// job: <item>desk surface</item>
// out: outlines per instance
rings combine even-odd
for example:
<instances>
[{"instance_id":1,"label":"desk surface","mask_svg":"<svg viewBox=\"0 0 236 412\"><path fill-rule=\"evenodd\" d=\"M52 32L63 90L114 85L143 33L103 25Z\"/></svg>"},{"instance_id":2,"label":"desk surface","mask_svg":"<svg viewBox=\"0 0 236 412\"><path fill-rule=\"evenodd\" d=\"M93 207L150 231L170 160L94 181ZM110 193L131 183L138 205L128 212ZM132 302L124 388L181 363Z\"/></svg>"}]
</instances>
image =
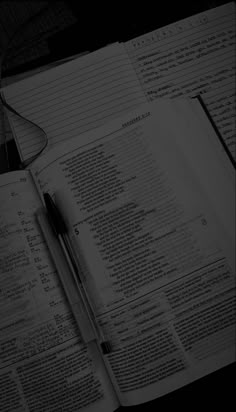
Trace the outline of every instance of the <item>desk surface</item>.
<instances>
[{"instance_id":1,"label":"desk surface","mask_svg":"<svg viewBox=\"0 0 236 412\"><path fill-rule=\"evenodd\" d=\"M99 6L92 6L92 10L87 6L81 7L80 2L76 2L72 0L67 0L66 3L75 18L75 22L71 22L64 28L51 35L47 39L47 45L50 51L47 55L24 64L9 68L2 74L7 75L18 73L61 58L86 51L94 51L110 43L118 41L127 41L133 38L179 20L209 9L228 2L225 0L208 0L192 2L181 0L177 2L157 2L155 10L151 5L128 8L124 8L112 3L109 7L103 8Z\"/></svg>"}]
</instances>

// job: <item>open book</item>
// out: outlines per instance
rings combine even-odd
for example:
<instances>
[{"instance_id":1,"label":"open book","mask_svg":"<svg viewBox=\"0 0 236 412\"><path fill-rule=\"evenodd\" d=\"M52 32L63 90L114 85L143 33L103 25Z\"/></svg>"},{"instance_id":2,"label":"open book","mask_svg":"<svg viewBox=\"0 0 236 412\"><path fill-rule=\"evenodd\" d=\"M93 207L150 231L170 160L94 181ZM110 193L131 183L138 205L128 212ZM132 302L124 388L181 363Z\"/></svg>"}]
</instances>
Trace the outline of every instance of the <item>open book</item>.
<instances>
[{"instance_id":1,"label":"open book","mask_svg":"<svg viewBox=\"0 0 236 412\"><path fill-rule=\"evenodd\" d=\"M164 100L146 104L101 127L85 133L49 151L34 162L29 171L16 171L0 176L0 237L1 241L0 256L0 393L2 411L22 410L27 411L113 411L120 405L137 405L165 394L233 362L235 358L235 315L233 303L235 298L234 237L234 178L233 169L198 101ZM43 192L61 193L61 209L71 229L71 237L83 261L85 283L96 309L97 321L112 345L112 353L97 357L83 343L35 216L36 211L43 206Z\"/></svg>"}]
</instances>

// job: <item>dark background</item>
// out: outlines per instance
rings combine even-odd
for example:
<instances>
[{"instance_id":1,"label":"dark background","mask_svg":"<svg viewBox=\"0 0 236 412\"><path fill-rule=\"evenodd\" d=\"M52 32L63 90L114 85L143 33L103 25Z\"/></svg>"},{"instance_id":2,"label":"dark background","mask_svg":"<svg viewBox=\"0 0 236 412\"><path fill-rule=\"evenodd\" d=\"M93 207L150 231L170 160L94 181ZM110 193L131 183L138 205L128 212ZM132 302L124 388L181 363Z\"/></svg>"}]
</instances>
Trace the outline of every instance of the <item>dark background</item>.
<instances>
[{"instance_id":1,"label":"dark background","mask_svg":"<svg viewBox=\"0 0 236 412\"><path fill-rule=\"evenodd\" d=\"M14 41L2 69L3 77L19 73L77 53L94 50L116 41L125 41L189 16L225 3L227 1L177 1L158 1L154 3L144 2L130 3L127 9L127 3L110 2L106 8L101 8L100 4L95 6L92 2L85 5L78 1L68 1L64 2L74 17L75 22L62 29L58 28L56 33L47 36L46 40L50 53L45 56L27 61L23 64L11 63L11 54L17 49L19 53L22 47L22 54L27 48L27 34L24 43L24 49L22 46L21 35L30 25L34 24L34 20L24 24L19 28L17 37ZM235 363L212 374L154 401L134 407L124 408L119 408L119 411L135 411L170 410L174 408L183 411L219 408L228 410L234 407L235 399ZM19 160L13 140L7 144L11 154L10 166L13 170L19 168ZM5 163L3 147L0 151L0 172L4 170ZM49 6L57 8L58 1L51 1ZM37 7L38 1L31 0L30 4ZM47 12L45 7L43 19ZM39 36L36 42L41 42Z\"/></svg>"},{"instance_id":2,"label":"dark background","mask_svg":"<svg viewBox=\"0 0 236 412\"><path fill-rule=\"evenodd\" d=\"M45 18L47 14L47 2L48 4L48 13L55 10L55 17L60 4L65 4L67 7L61 10L67 15L69 10L75 19L75 22L67 21L67 26L47 37L47 42L51 53L48 56L34 60L24 65L20 64L2 71L4 75L14 74L73 54L85 51L93 51L110 43L118 41L126 41L143 34L179 20L228 2L223 0L207 1L185 1L181 0L177 1L157 1L154 3L146 2L127 3L110 2L105 6L91 2L83 3L79 1L67 0L62 1L58 0L54 1L41 0L30 0L27 2L36 7L39 3L46 3L45 7L39 10L37 17L34 20L34 15L23 23L17 33L13 43L16 48L21 51L22 39L24 39L24 49L27 44L27 29L34 24L36 29L35 21L43 21L46 25ZM10 0L0 0L0 12L3 17L3 12L1 9L1 2L10 4L15 2ZM17 4L26 6L27 0L18 0ZM47 21L47 28L49 29L53 23ZM34 43L40 45L38 37ZM22 48L22 53L26 52Z\"/></svg>"}]
</instances>

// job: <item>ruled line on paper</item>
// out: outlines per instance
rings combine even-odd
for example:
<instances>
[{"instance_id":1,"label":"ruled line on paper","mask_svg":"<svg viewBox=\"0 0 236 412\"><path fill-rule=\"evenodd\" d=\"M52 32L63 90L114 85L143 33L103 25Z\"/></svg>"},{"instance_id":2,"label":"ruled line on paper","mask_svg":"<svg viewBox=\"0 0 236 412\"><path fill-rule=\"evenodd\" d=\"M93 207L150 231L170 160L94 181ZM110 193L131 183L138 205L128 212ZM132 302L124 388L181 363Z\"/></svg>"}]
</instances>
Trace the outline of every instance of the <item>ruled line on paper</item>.
<instances>
[{"instance_id":1,"label":"ruled line on paper","mask_svg":"<svg viewBox=\"0 0 236 412\"><path fill-rule=\"evenodd\" d=\"M102 111L105 113L110 113L105 116L100 117L96 119L93 114L93 124L88 118L84 118L88 121L78 127L76 122L70 123L70 127L66 129L57 128L61 132L56 134L57 130L51 130L51 141L53 145L54 138L57 143L62 142L65 138L65 134L68 139L79 135L79 134L92 129L104 123L104 119L111 119L120 113L124 112L124 110L129 110L133 108L139 104L143 103L143 99L136 100L135 104L132 98L131 101L131 105L130 102L123 103L119 106L115 105L116 111L112 110L111 114L107 109ZM25 147L22 146L27 154L32 154L31 147L38 147L41 145L36 143L31 139ZM123 107L120 109L119 111L119 107Z\"/></svg>"},{"instance_id":2,"label":"ruled line on paper","mask_svg":"<svg viewBox=\"0 0 236 412\"><path fill-rule=\"evenodd\" d=\"M32 99L32 100L37 96L39 91L42 96L45 91L45 95L54 90L58 90L58 86L63 86L60 90L67 90L68 86L73 85L78 82L79 78L80 84L82 83L81 78L82 73L78 71L75 76L71 77L69 74L60 78L56 81L52 79L50 82L44 83L36 88L38 90L34 93L31 93L35 91L35 86L34 88L25 90L25 96L28 102ZM97 65L93 63L93 69L89 72L94 74L86 78L85 78L84 82L88 81L90 83L92 78L93 80L95 72L98 80L99 80L99 76L104 76L107 72L109 73L115 64L115 73L120 73L130 66L125 59L119 61L122 64L118 65L116 64L118 61L115 61L112 63L111 67L108 67L107 70L100 70L101 68ZM11 101L15 105L21 102L21 91L17 96L15 94ZM106 74L106 78L112 77L114 74L113 72L110 76ZM87 69L83 72L87 74ZM83 86L86 90L87 85ZM109 61L106 65L109 66ZM63 81L64 77L67 79Z\"/></svg>"},{"instance_id":3,"label":"ruled line on paper","mask_svg":"<svg viewBox=\"0 0 236 412\"><path fill-rule=\"evenodd\" d=\"M96 100L94 104L87 105L88 106L86 110L81 109L87 106L85 105L83 106L81 105L78 107L81 108L79 115L81 115L87 113L92 113L92 110L106 106L109 102L109 108L110 106L113 101L117 102L122 99L124 104L129 95L130 96L135 96L133 91L120 95L119 97L118 94L116 99L114 99L110 98L109 100L102 102L104 103L98 105ZM63 114L64 118L64 120L68 120L71 118L73 118L75 113L78 114L78 111L66 110L62 111L55 111L51 117L50 115L50 119L46 121L44 121L44 128L52 128L54 124L57 124L58 118L60 116ZM18 130L22 132L21 134L21 138L25 141L24 137L28 135L28 132L30 127L33 131L34 127L33 125L28 127L26 133L24 125L19 125ZM39 123L40 122L41 116L37 119ZM77 120L82 118L78 117L77 115ZM89 116L85 116L86 119Z\"/></svg>"},{"instance_id":4,"label":"ruled line on paper","mask_svg":"<svg viewBox=\"0 0 236 412\"><path fill-rule=\"evenodd\" d=\"M165 75L162 77L166 79L162 83L161 79L155 80L154 78L154 81L156 81L155 86L158 86L157 82L159 82L161 86L168 83L172 80L176 81L176 79L174 76L177 72L182 74L178 76L178 80L184 77L185 80L192 77L196 79L196 74L200 75L202 71L204 75L214 72L218 71L218 69L224 69L225 67L225 63L227 63L227 61L231 61L231 56L229 57L224 59L224 62L220 61L218 65L215 59L214 61L214 68L215 69L211 68L207 71L206 68L209 68L209 64L212 63L211 59L210 59L206 61L207 65L203 67L201 66L200 68L196 67L196 63L184 68L184 70L179 70L169 74ZM153 88L153 85L149 85L151 86L146 86L146 91ZM195 69L191 71L187 69L189 69L189 67L195 67ZM173 77L168 78L168 76L172 76ZM182 82L178 82L179 85ZM151 79L150 82L151 84Z\"/></svg>"},{"instance_id":5,"label":"ruled line on paper","mask_svg":"<svg viewBox=\"0 0 236 412\"><path fill-rule=\"evenodd\" d=\"M47 98L46 103L41 96L41 100L38 96L37 105L33 105L33 110L26 110L28 105L31 109L32 105L31 103L30 107L29 104L24 106L24 111L27 112L27 116L31 116L36 114L38 121L41 117L39 114L41 109L45 109L50 108L53 102L57 102L56 106L58 109L61 105L63 108L65 102L69 101L71 105L80 101L82 96L86 96L86 99L82 101L84 102L89 99L94 99L94 96L98 97L103 94L103 97L111 95L115 93L117 88L122 87L123 90L125 85L130 85L131 90L133 88L132 83L136 83L136 80L134 81L130 79L130 74L123 76L123 79L127 79L126 81L122 81L122 76L119 77L119 84L113 84L117 81L114 79L112 80L111 85L109 84L109 89L104 90L100 91L97 91L108 84L107 82L93 88L89 88L87 92L80 93L78 94L78 90L81 90L77 87L72 94L70 90L70 96L68 96L68 90L62 95L54 94L52 98ZM59 97L61 97L60 102L58 102ZM114 91L111 93L107 93L112 90ZM65 100L61 98L65 96ZM73 97L76 98L76 100L73 100ZM80 105L84 107L84 104ZM128 86L126 86L127 91ZM44 114L41 115L44 117Z\"/></svg>"},{"instance_id":6,"label":"ruled line on paper","mask_svg":"<svg viewBox=\"0 0 236 412\"><path fill-rule=\"evenodd\" d=\"M201 62L205 60L203 59L208 59L208 63L212 60L220 59L222 63L222 59L223 57L225 62L225 57L223 56L228 56L227 59L233 59L234 55L234 53L233 46L231 49L225 50L218 50L214 52L213 57L211 54L211 49L209 52L210 55L206 55L201 57ZM186 69L187 71L189 67L190 67L195 65L196 68L196 61L194 63L190 64L190 62L184 63L180 62L176 62L176 66L174 67L179 67L183 65L187 66ZM144 71L140 70L140 65L136 64L136 68L137 72L140 76L140 77L144 77L143 76ZM175 74L179 72L181 73L183 72L183 68L182 68L178 70L173 70L171 66L169 69L167 65L167 70L172 71L174 75ZM148 68L145 68L145 73L147 76L148 72ZM154 67L155 62L151 61L150 64L151 66L151 63ZM200 66L199 58L197 59L196 59ZM150 67L150 70L153 70L153 67ZM212 65L211 69L213 70L214 68ZM163 77L166 77L165 73L164 75L163 73Z\"/></svg>"},{"instance_id":7,"label":"ruled line on paper","mask_svg":"<svg viewBox=\"0 0 236 412\"><path fill-rule=\"evenodd\" d=\"M98 105L91 106L90 105L89 110L98 109L99 109L104 106L106 107L108 102L109 104L109 108L116 107L116 104L113 106L110 105L114 102L117 102L122 99L122 104L126 103L126 100L123 100L123 99L133 95L135 93L131 92L121 96L114 99L111 99L107 102L103 103L98 106ZM61 128L60 124L58 127L58 116L62 113L61 112L59 114L56 112L54 117L53 115L54 121L53 123L51 117L49 122L44 122L44 127L48 127L50 129L48 130L53 129L53 132L54 131ZM67 120L71 118L72 120L74 117L74 113L70 111L66 111L62 114L64 115L68 113L70 115L63 118ZM20 126L18 130L22 130L22 134L21 137L23 138L29 134L25 132L24 126ZM84 116L80 117L76 116L76 123L80 120L88 119L88 116ZM83 110L85 111L80 111L80 115L82 115L89 112L88 111L88 110ZM28 129L30 128L34 129L34 125L29 125ZM94 113L92 111L89 117L93 117ZM104 112L104 110L100 111L98 112ZM57 125L57 127L54 127L54 125ZM82 105L79 107L83 107ZM72 124L70 121L70 125Z\"/></svg>"},{"instance_id":8,"label":"ruled line on paper","mask_svg":"<svg viewBox=\"0 0 236 412\"><path fill-rule=\"evenodd\" d=\"M92 128L94 128L98 121L103 121L104 118L106 118L110 117L118 112L118 108L120 107L124 107L128 104L129 107L133 107L136 106L136 102L134 103L133 99L132 98L124 102L123 102L118 105L116 104L110 107L110 109L104 109L96 112L94 112L90 115L91 119L87 116L83 116L85 117L79 119L80 121L80 125L78 128L78 124L77 119L69 124L63 127L53 127L58 124L56 123L51 126L51 130L49 128L49 134L50 132L51 131L51 138L55 140L55 137L61 137L60 141L64 140L63 136L65 132L66 133L69 134L72 130L77 130L77 135L86 124L88 126L88 130ZM140 99L140 102L137 101L140 105L143 101L143 99ZM105 115L101 116L101 114L102 113ZM93 127L91 127L91 124L93 124ZM59 129L60 133L57 133ZM30 147L29 143L27 146ZM110 110L111 113L109 113L109 110ZM112 109L116 109L115 111Z\"/></svg>"},{"instance_id":9,"label":"ruled line on paper","mask_svg":"<svg viewBox=\"0 0 236 412\"><path fill-rule=\"evenodd\" d=\"M235 72L235 7L232 2L178 22L136 38L126 43L126 47L134 68L149 101L163 96L167 97L190 96L201 93L211 116L215 122L230 150L233 157L236 156L234 106L235 108L235 84L234 80ZM163 30L170 34L161 39L157 34ZM177 33L176 24L182 26L182 30ZM210 104L213 98L220 103L215 105ZM195 18L195 25L191 27L191 20ZM227 119L223 114L227 109ZM205 22L200 22L204 15Z\"/></svg>"},{"instance_id":10,"label":"ruled line on paper","mask_svg":"<svg viewBox=\"0 0 236 412\"><path fill-rule=\"evenodd\" d=\"M163 46L165 53L167 49L169 51L176 48L176 41L178 38L178 47L185 45L188 40L194 41L203 39L207 34L215 33L215 30L220 30L222 25L222 29L234 29L234 19L232 22L232 15L225 23L229 23L227 27L220 18L220 22L218 24L207 27L207 26L202 29L199 35L199 29L196 28L188 29L190 31L191 29L191 34L185 36L185 32L183 38L183 32L176 34L174 38L169 39L157 40L152 43L145 44L137 49L131 50L129 52L130 56L136 57L135 55L139 56L141 50L147 48L150 53L156 50L157 46L160 51ZM181 40L183 40L182 42L181 44Z\"/></svg>"},{"instance_id":11,"label":"ruled line on paper","mask_svg":"<svg viewBox=\"0 0 236 412\"><path fill-rule=\"evenodd\" d=\"M232 21L232 17L235 17L235 11L233 8L233 1L231 3L211 9L176 22L163 27L132 39L126 43L129 53L136 52L136 50L139 55L141 49L152 44L156 42L162 42L166 40L166 38L171 38L171 36L175 36L181 35L184 31L185 38L188 38L188 32L190 32L189 36L193 35L195 28L199 36L199 26L202 32L204 27L207 27L209 23L214 27L214 23L216 22L216 26L224 25L228 21ZM161 34L166 30L172 33L167 37L159 38L161 37L155 38L155 36ZM197 24L192 25L193 19L195 22L197 17ZM201 20L204 15L206 21L202 22ZM148 43L146 45L145 40L148 39ZM140 46L140 40L142 44ZM139 45L137 49L137 44Z\"/></svg>"},{"instance_id":12,"label":"ruled line on paper","mask_svg":"<svg viewBox=\"0 0 236 412\"><path fill-rule=\"evenodd\" d=\"M110 118L114 118L117 113L124 111L128 107L134 107L147 101L123 44L116 45L91 54L79 59L35 76L4 89L5 97L14 108L19 111L21 115L39 125L44 130L48 137L50 147L64 140L79 134L84 129L88 130L95 127ZM35 140L34 127L29 125L25 127L23 123L15 119L13 125L21 150L23 159L30 155L34 155L41 144Z\"/></svg>"},{"instance_id":13,"label":"ruled line on paper","mask_svg":"<svg viewBox=\"0 0 236 412\"><path fill-rule=\"evenodd\" d=\"M214 99L214 101L212 102L216 103L215 100L215 97L224 93L227 92L227 97L230 98L234 98L235 96L233 91L233 87L235 86L235 82L231 82L227 84L228 87L226 88L225 89L226 84L220 85L213 90L211 90L205 94L210 101L211 98ZM234 85L231 88L230 86Z\"/></svg>"},{"instance_id":14,"label":"ruled line on paper","mask_svg":"<svg viewBox=\"0 0 236 412\"><path fill-rule=\"evenodd\" d=\"M72 128L72 132L76 131L76 133L72 133L69 137L69 138L73 138L77 136L80 133L83 133L88 131L91 130L90 123L87 123L84 128L80 128L82 129L78 132L78 131L77 127L73 129ZM26 153L29 158L35 151L36 150L29 150L30 146L28 146L27 149ZM132 110L136 105L133 104L126 107L124 108L127 110ZM122 114L124 112L123 108L119 110L116 110L116 115ZM36 143L31 146L33 146L37 148L37 150L40 150L41 147L40 144ZM65 139L63 138L60 140L57 135L57 143L60 143L64 141ZM99 122L96 125L95 123L93 128L98 127L103 123ZM108 115L104 118L112 119L113 118L109 116L111 115ZM140 101L140 104L144 102L142 101Z\"/></svg>"},{"instance_id":15,"label":"ruled line on paper","mask_svg":"<svg viewBox=\"0 0 236 412\"><path fill-rule=\"evenodd\" d=\"M59 83L57 84L65 83L66 79L74 73L76 78L81 75L81 71L84 70L88 73L92 63L92 71L94 71L94 67L102 63L103 66L112 65L114 62L118 68L117 62L125 60L128 63L127 57L123 55L120 51L114 54L108 53L108 55L100 59L100 52L98 57L94 56L89 64L86 65L85 63L79 64L85 60L80 60L80 55L78 58L55 67L50 68L44 72L26 78L17 82L17 88L14 88L15 84L13 85L7 86L8 90L11 90L11 86L14 90L12 98L20 97L23 90L27 93L35 90L35 86L45 87L46 91L48 89L48 85L52 83ZM91 57L91 53L84 56L86 59ZM29 83L29 82L30 79L34 81ZM94 51L93 55L97 53Z\"/></svg>"},{"instance_id":16,"label":"ruled line on paper","mask_svg":"<svg viewBox=\"0 0 236 412\"><path fill-rule=\"evenodd\" d=\"M115 108L120 102L121 98L122 100L121 104L125 104L126 102L126 98L133 95L135 98L136 94L132 92L122 96L115 99L110 99L108 102L102 103L93 107L90 107L89 110L81 111L78 113L77 111L76 122L77 124L79 120L88 119L91 117L91 123L93 120L94 113L96 113L96 109L98 110L102 107L106 107L102 112L114 107ZM62 114L60 111L59 115L56 111L56 115L53 122L51 118L49 122L45 122L44 125L48 132L57 130L58 128L62 130L63 126L62 125L58 123L59 118ZM22 130L21 138L22 137L23 138L27 136L28 136L28 132L30 128L34 130L34 125L30 126L30 124L27 128L27 132L24 127L25 126L20 126L18 130ZM76 111L72 112L68 111L69 112L63 113L64 117L64 121L75 118L75 115ZM72 122L69 123L71 124L67 124L66 126L67 130L72 123ZM111 104L112 102L118 103L112 106ZM87 114L87 115L80 117L81 114ZM67 113L69 113L69 116L66 116ZM108 106L107 108L108 104L109 102L109 108ZM24 144L24 142L21 143Z\"/></svg>"}]
</instances>

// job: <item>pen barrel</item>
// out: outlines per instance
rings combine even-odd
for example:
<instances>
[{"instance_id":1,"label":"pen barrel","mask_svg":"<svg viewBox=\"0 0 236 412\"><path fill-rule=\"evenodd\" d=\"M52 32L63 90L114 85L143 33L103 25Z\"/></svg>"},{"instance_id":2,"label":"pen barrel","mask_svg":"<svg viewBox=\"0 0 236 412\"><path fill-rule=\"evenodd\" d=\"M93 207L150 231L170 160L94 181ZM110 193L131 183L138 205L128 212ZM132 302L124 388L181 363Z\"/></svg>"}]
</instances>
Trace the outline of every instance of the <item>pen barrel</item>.
<instances>
[{"instance_id":1,"label":"pen barrel","mask_svg":"<svg viewBox=\"0 0 236 412\"><path fill-rule=\"evenodd\" d=\"M81 298L84 302L85 307L87 308L88 314L90 318L99 340L101 341L105 341L105 338L102 329L99 327L94 308L92 301L87 291L84 281L83 270L81 266L80 261L81 255L79 260L77 255L79 251L76 253L70 240L70 235L64 234L60 236L60 242L63 248L65 255L68 254L68 261L71 266L71 271L73 271L75 277L75 281L78 289L81 295Z\"/></svg>"},{"instance_id":2,"label":"pen barrel","mask_svg":"<svg viewBox=\"0 0 236 412\"><path fill-rule=\"evenodd\" d=\"M69 304L76 321L81 334L82 340L86 343L98 339L98 335L91 318L83 296L74 279L71 272L72 268L68 264L67 260L62 252L60 245L50 227L50 223L45 212L40 210L37 214L37 219L42 231L50 253L64 290Z\"/></svg>"},{"instance_id":3,"label":"pen barrel","mask_svg":"<svg viewBox=\"0 0 236 412\"><path fill-rule=\"evenodd\" d=\"M84 308L84 312L86 312L88 318L91 325L94 330L94 332L97 336L98 340L102 338L101 332L97 324L96 317L94 312L93 307L87 293L86 289L82 280L82 270L72 247L67 236L65 235L59 235L60 244L63 250L64 256L66 256L66 260L71 272L74 281L77 288L78 293L80 300L83 304L82 309Z\"/></svg>"},{"instance_id":4,"label":"pen barrel","mask_svg":"<svg viewBox=\"0 0 236 412\"><path fill-rule=\"evenodd\" d=\"M82 270L81 266L74 249L72 244L70 242L69 237L65 234L60 236L61 243L65 254L68 254L68 261L70 262L71 270L74 273L75 281L81 297L81 301L84 302L83 308L86 308L87 314L94 332L97 336L97 340L99 341L103 354L107 354L111 352L111 346L109 342L105 338L102 330L99 326L96 317L92 302L91 302L90 298L83 281ZM84 341L89 338L86 336L83 337Z\"/></svg>"},{"instance_id":5,"label":"pen barrel","mask_svg":"<svg viewBox=\"0 0 236 412\"><path fill-rule=\"evenodd\" d=\"M94 326L88 317L88 315L79 301L77 301L77 302L71 305L71 308L74 316L77 322L81 335L82 339L84 343L88 343L92 341L96 340L96 331L94 330Z\"/></svg>"}]
</instances>

